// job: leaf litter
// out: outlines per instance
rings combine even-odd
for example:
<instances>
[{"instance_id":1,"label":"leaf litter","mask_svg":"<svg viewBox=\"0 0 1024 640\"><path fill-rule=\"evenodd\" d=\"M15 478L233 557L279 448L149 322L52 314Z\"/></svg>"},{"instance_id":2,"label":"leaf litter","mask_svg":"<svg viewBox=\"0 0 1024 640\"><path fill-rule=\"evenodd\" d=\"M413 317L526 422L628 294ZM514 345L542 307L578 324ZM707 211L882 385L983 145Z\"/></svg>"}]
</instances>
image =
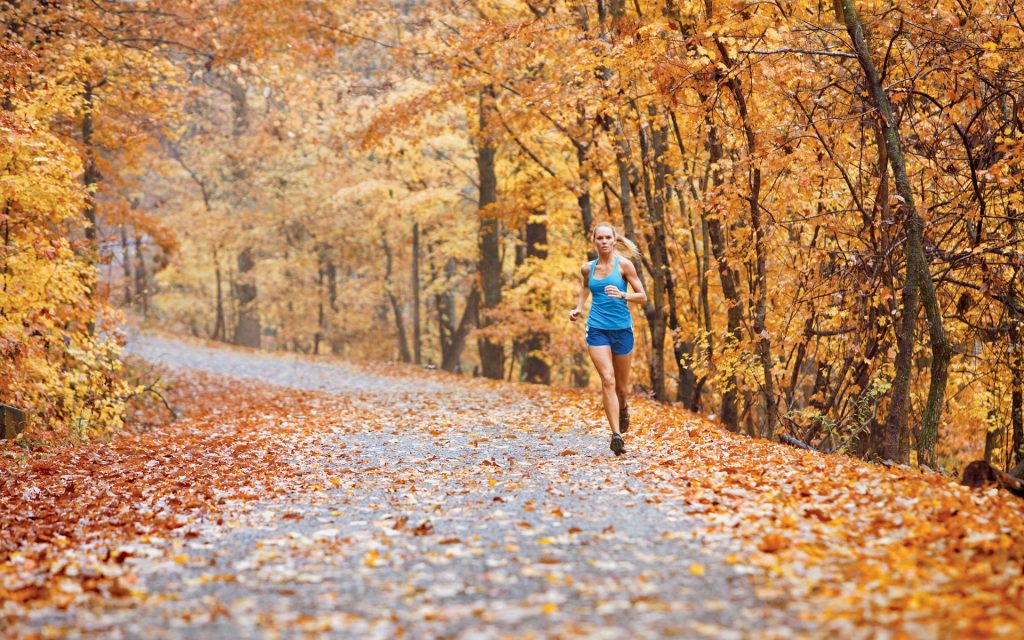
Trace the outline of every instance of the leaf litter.
<instances>
[{"instance_id":1,"label":"leaf litter","mask_svg":"<svg viewBox=\"0 0 1024 640\"><path fill-rule=\"evenodd\" d=\"M593 394L455 378L434 372L377 369L375 375L440 380L457 403L450 407L413 390L383 399L373 392L330 394L277 387L189 370L173 370L172 403L191 408L184 419L107 443L58 448L30 456L4 449L0 555L0 614L8 630L119 625L132 609L159 609L172 636L201 625L223 624L386 637L398 634L474 634L501 629L551 636L598 636L614 632L616 616L662 635L800 634L1016 636L1022 627L1022 516L1019 502L994 491L971 492L938 475L816 455L728 434L706 420L670 406L635 400L628 456L617 462L606 453L599 405ZM601 491L624 510L651 506L663 520L656 536L633 540L616 514L587 513ZM746 601L741 594L751 580L759 598ZM714 613L740 609L740 618ZM312 604L295 609L297 597Z\"/></svg>"}]
</instances>

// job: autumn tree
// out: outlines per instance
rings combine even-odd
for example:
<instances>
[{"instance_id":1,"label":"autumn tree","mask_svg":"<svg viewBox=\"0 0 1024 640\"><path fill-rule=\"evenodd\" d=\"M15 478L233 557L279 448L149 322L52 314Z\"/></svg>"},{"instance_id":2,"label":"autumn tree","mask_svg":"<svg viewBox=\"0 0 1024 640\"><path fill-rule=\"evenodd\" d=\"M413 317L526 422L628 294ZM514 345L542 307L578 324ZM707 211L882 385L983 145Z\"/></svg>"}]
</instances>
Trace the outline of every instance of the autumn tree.
<instances>
[{"instance_id":1,"label":"autumn tree","mask_svg":"<svg viewBox=\"0 0 1024 640\"><path fill-rule=\"evenodd\" d=\"M1010 468L1021 464L1024 441L1020 219L1019 27L1006 0L977 4L860 2L759 4L666 0L644 3L614 1L358 3L245 2L123 7L108 3L8 3L4 22L14 44L5 50L6 185L43 173L28 195L8 186L6 272L28 283L23 247L51 246L69 284L78 273L77 318L53 324L88 331L104 311L100 272L150 319L199 335L248 345L423 363L500 378L578 385L587 369L578 329L564 317L594 222L609 219L640 245L639 272L651 296L637 323L637 385L656 398L716 414L727 428L758 437L796 439L814 448L945 467L968 449ZM40 337L12 313L16 351ZM51 150L35 165L33 144Z\"/></svg>"}]
</instances>

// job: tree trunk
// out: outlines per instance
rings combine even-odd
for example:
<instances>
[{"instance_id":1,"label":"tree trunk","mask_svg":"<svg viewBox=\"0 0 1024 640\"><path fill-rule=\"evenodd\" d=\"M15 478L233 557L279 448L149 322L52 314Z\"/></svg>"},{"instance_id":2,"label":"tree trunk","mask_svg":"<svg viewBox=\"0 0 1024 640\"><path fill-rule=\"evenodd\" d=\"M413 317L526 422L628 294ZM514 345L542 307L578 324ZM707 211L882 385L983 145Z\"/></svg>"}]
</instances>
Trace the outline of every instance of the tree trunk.
<instances>
[{"instance_id":1,"label":"tree trunk","mask_svg":"<svg viewBox=\"0 0 1024 640\"><path fill-rule=\"evenodd\" d=\"M481 92L479 107L479 140L477 152L477 161L479 184L479 213L480 219L478 236L480 285L482 292L482 328L490 324L485 314L499 305L501 300L501 285L500 224L494 213L493 206L497 201L497 182L495 164L496 149L488 134L488 116L493 108L493 90L487 89ZM482 375L494 379L502 379L504 371L504 346L491 338L485 338L478 341Z\"/></svg>"},{"instance_id":2,"label":"tree trunk","mask_svg":"<svg viewBox=\"0 0 1024 640\"><path fill-rule=\"evenodd\" d=\"M233 342L237 345L255 348L259 348L261 340L261 326L256 302L257 296L257 287L254 281L253 272L255 265L252 255L252 247L246 247L237 255L237 274L235 286L235 297L237 304L237 316Z\"/></svg>"},{"instance_id":3,"label":"tree trunk","mask_svg":"<svg viewBox=\"0 0 1024 640\"><path fill-rule=\"evenodd\" d=\"M749 189L748 200L751 222L755 235L755 280L753 324L754 339L763 374L762 391L764 406L764 419L760 435L768 439L773 439L776 419L776 404L771 353L770 336L766 328L767 288L767 240L760 207L761 172L756 159L757 144L756 135L750 123L746 101L739 79L734 75L729 75L728 84L739 114L745 136L749 169ZM716 46L731 69L732 64L725 46L716 38Z\"/></svg>"},{"instance_id":4,"label":"tree trunk","mask_svg":"<svg viewBox=\"0 0 1024 640\"><path fill-rule=\"evenodd\" d=\"M676 400L695 411L696 397L699 393L697 378L692 368L693 361L694 341L683 336L679 317L679 312L674 279L670 277L669 281L671 285L668 289L669 306L668 323L678 377ZM706 270L701 269L701 253L698 248L692 213L686 208L685 194L680 185L677 177L673 190L676 194L681 218L687 221L690 244L694 259L699 290L706 290ZM675 140L681 154L685 154L686 150L681 137L675 113L669 110L668 114ZM670 1L666 6L667 15L676 18L677 11ZM700 310L692 308L693 313Z\"/></svg>"},{"instance_id":5,"label":"tree trunk","mask_svg":"<svg viewBox=\"0 0 1024 640\"><path fill-rule=\"evenodd\" d=\"M632 213L632 187L635 177L629 146L620 118L616 123L616 130L615 134L617 139L616 158L616 163L619 180L619 197L620 211L623 221L624 232L627 237L634 240L637 238L634 219Z\"/></svg>"},{"instance_id":6,"label":"tree trunk","mask_svg":"<svg viewBox=\"0 0 1024 640\"><path fill-rule=\"evenodd\" d=\"M666 156L667 150L667 130L660 118L657 107L652 103L648 110L650 136L642 129L640 133L644 163L645 183L652 182L648 215L649 231L645 234L651 269L652 291L652 301L646 305L645 312L651 337L651 355L649 365L651 387L656 401L668 401L664 370L667 295L672 286L667 247L667 235L665 229L666 203L668 196Z\"/></svg>"},{"instance_id":7,"label":"tree trunk","mask_svg":"<svg viewBox=\"0 0 1024 640\"><path fill-rule=\"evenodd\" d=\"M918 213L907 173L897 124L887 95L878 75L864 35L862 23L852 0L841 0L846 28L852 40L875 107L881 115L881 123L898 196L906 213L905 222L907 236L906 249L907 274L904 292L904 313L916 317L917 290L919 286L928 322L932 356L928 397L924 410L919 444L919 462L934 467L938 426L943 406L951 350L945 334L935 288L923 249L923 222ZM908 345L901 334L900 347L913 349L913 325L908 332L911 338ZM909 385L909 363L903 372ZM911 353L906 354L902 354L909 362ZM904 321L904 331L909 323ZM914 287L908 292L907 286Z\"/></svg>"},{"instance_id":8,"label":"tree trunk","mask_svg":"<svg viewBox=\"0 0 1024 640\"><path fill-rule=\"evenodd\" d=\"M590 176L586 166L588 145L581 142L575 144L577 161L578 162L579 188L576 194L577 202L580 210L582 226L585 236L589 239L593 223L593 208L590 190ZM582 127L587 123L581 108L576 123Z\"/></svg>"},{"instance_id":9,"label":"tree trunk","mask_svg":"<svg viewBox=\"0 0 1024 640\"><path fill-rule=\"evenodd\" d=\"M92 147L93 143L94 123L93 111L95 106L94 101L94 87L91 81L86 81L84 85L83 110L81 128L82 143L85 154L83 181L86 188L87 198L85 213L86 224L85 231L85 236L91 250L96 250L97 234L97 215L96 192L98 182L100 177L95 162L95 153Z\"/></svg>"},{"instance_id":10,"label":"tree trunk","mask_svg":"<svg viewBox=\"0 0 1024 640\"><path fill-rule=\"evenodd\" d=\"M452 345L453 336L456 330L454 304L454 294L446 287L438 289L434 297L434 305L437 312L438 340L442 363L448 361ZM450 281L454 275L454 260L447 258L444 269L445 280ZM438 275L431 261L432 277L433 281L437 281ZM458 369L458 358L455 358L454 369ZM446 367L441 366L447 370L453 370Z\"/></svg>"},{"instance_id":11,"label":"tree trunk","mask_svg":"<svg viewBox=\"0 0 1024 640\"><path fill-rule=\"evenodd\" d=\"M701 234L701 244L699 249L692 210L686 207L686 187L695 200L700 200L700 196L688 177L676 176L675 191L678 199L680 215L687 220L689 237L694 258L695 275L697 279L699 296L693 312L702 316L706 346L706 355L709 365L713 356L713 341L711 331L711 316L707 275L710 271L709 246L705 216L702 207L700 212ZM669 328L672 332L679 382L676 398L692 411L700 411L702 389L706 375L698 379L693 369L696 337L687 339L682 336L673 286L670 296ZM687 153L675 113L669 109L669 118L678 150L684 157ZM675 21L681 33L687 30L679 18L679 11L670 0L666 5L666 15Z\"/></svg>"},{"instance_id":12,"label":"tree trunk","mask_svg":"<svg viewBox=\"0 0 1024 640\"><path fill-rule=\"evenodd\" d=\"M253 255L254 251L252 246L245 246L236 257L237 272L235 279L235 297L237 304L236 324L233 339L234 344L255 348L259 348L261 343L261 325L257 302L258 290L254 273L255 263ZM245 86L233 79L228 79L228 94L231 100L232 114L232 137L238 142L247 129L247 94ZM230 168L231 174L240 185L245 179L245 167L239 162L235 162Z\"/></svg>"},{"instance_id":13,"label":"tree trunk","mask_svg":"<svg viewBox=\"0 0 1024 640\"><path fill-rule=\"evenodd\" d=\"M142 239L141 234L136 234L134 239L136 264L135 267L135 289L136 303L144 318L148 317L148 296L147 273L142 245Z\"/></svg>"},{"instance_id":14,"label":"tree trunk","mask_svg":"<svg viewBox=\"0 0 1024 640\"><path fill-rule=\"evenodd\" d=\"M897 335L897 358L892 398L895 400L898 394L904 397L899 408L903 416L892 410L892 400L890 404L890 411L885 421L875 420L872 426L870 441L872 453L884 458L889 457L889 442L900 442L900 431L906 428L906 419L909 403L906 398L909 387L897 389L895 384L897 379L902 388L903 380L909 380L909 369L905 378L899 379L902 373L899 359L899 340L905 329L901 322L900 334ZM888 220L892 218L889 188L889 163L883 128L876 119L874 125L877 154L875 170L879 182L871 211L872 219L866 219L865 224L870 230L872 239L875 240L875 220ZM839 21L843 21L843 11L839 0L834 0L838 6L837 13ZM892 241L889 235L883 231L881 237L887 245ZM905 303L907 293L904 289L900 299ZM895 459L903 459L897 446ZM887 246L879 252L884 255L890 253ZM896 306L894 297L889 304L890 310ZM898 274L892 272L893 281L898 278ZM906 368L906 362L901 364Z\"/></svg>"},{"instance_id":15,"label":"tree trunk","mask_svg":"<svg viewBox=\"0 0 1024 640\"><path fill-rule=\"evenodd\" d=\"M1010 344L1011 392L1011 406L1010 421L1012 433L1011 451L1007 457L1009 468L1024 462L1024 355L1021 344L1017 318L1011 318Z\"/></svg>"},{"instance_id":16,"label":"tree trunk","mask_svg":"<svg viewBox=\"0 0 1024 640\"><path fill-rule=\"evenodd\" d=\"M339 311L337 304L337 295L338 269L336 264L330 254L330 247L325 250L324 264L327 282L327 296L329 308L335 312Z\"/></svg>"},{"instance_id":17,"label":"tree trunk","mask_svg":"<svg viewBox=\"0 0 1024 640\"><path fill-rule=\"evenodd\" d=\"M703 209L701 215L701 228L703 249L701 259L701 271L702 275L700 283L700 301L704 332L706 342L705 355L709 367L713 360L714 346L714 338L709 291L709 280L707 276L711 271L710 259L711 251L707 220ZM704 374L696 383L693 393L693 397L689 407L693 411L699 411L702 404L702 388L708 376Z\"/></svg>"},{"instance_id":18,"label":"tree trunk","mask_svg":"<svg viewBox=\"0 0 1024 640\"><path fill-rule=\"evenodd\" d=\"M538 330L530 334L522 343L524 358L521 370L523 379L528 382L542 384L551 384L551 367L544 355L550 342L550 337L547 332ZM535 213L526 226L526 258L532 257L541 260L547 258L547 224L543 217ZM550 307L550 296L546 289L533 292L540 298L539 304L546 309Z\"/></svg>"},{"instance_id":19,"label":"tree trunk","mask_svg":"<svg viewBox=\"0 0 1024 640\"><path fill-rule=\"evenodd\" d=\"M625 0L608 0L607 4L612 24L622 19L625 15Z\"/></svg>"},{"instance_id":20,"label":"tree trunk","mask_svg":"<svg viewBox=\"0 0 1024 640\"><path fill-rule=\"evenodd\" d=\"M324 253L322 246L318 246L317 293L317 327L314 334L313 351L313 355L319 355L320 344L325 339L326 312L324 300L325 296L326 282L326 270Z\"/></svg>"},{"instance_id":21,"label":"tree trunk","mask_svg":"<svg viewBox=\"0 0 1024 640\"><path fill-rule=\"evenodd\" d=\"M418 365L422 364L421 341L421 300L420 277L420 250L419 223L414 221L412 231L411 285L413 300L412 320L413 344L413 362Z\"/></svg>"},{"instance_id":22,"label":"tree trunk","mask_svg":"<svg viewBox=\"0 0 1024 640\"><path fill-rule=\"evenodd\" d=\"M401 361L405 363L411 362L411 354L409 349L406 330L401 306L397 298L394 294L391 278L393 270L393 258L391 250L382 230L381 244L385 257L386 266L384 280L385 291L393 313L395 322L397 339Z\"/></svg>"},{"instance_id":23,"label":"tree trunk","mask_svg":"<svg viewBox=\"0 0 1024 640\"><path fill-rule=\"evenodd\" d=\"M21 409L4 403L0 403L0 438L11 440L15 439L28 427L28 413Z\"/></svg>"},{"instance_id":24,"label":"tree trunk","mask_svg":"<svg viewBox=\"0 0 1024 640\"><path fill-rule=\"evenodd\" d=\"M213 255L215 270L216 299L215 304L215 325L211 339L219 341L226 341L226 321L224 307L224 301L222 287L222 277L218 253L215 248Z\"/></svg>"},{"instance_id":25,"label":"tree trunk","mask_svg":"<svg viewBox=\"0 0 1024 640\"><path fill-rule=\"evenodd\" d=\"M998 448L1003 438L1003 429L990 425L986 432L983 458L986 463L993 463L992 459L995 452Z\"/></svg>"},{"instance_id":26,"label":"tree trunk","mask_svg":"<svg viewBox=\"0 0 1024 640\"><path fill-rule=\"evenodd\" d=\"M691 367L694 346L693 342L684 338L679 318L678 302L674 279L669 272L667 292L669 303L668 324L678 378L676 400L684 404L688 408L693 407L697 390L697 379ZM680 207L683 207L683 195L677 192ZM694 249L696 255L696 245Z\"/></svg>"},{"instance_id":27,"label":"tree trunk","mask_svg":"<svg viewBox=\"0 0 1024 640\"><path fill-rule=\"evenodd\" d=\"M465 347L466 339L473 325L478 314L480 301L480 293L478 288L474 286L471 290L466 302L463 314L457 328L452 332L450 345L448 351L443 354L442 363L442 369L453 372L459 372L461 355Z\"/></svg>"},{"instance_id":28,"label":"tree trunk","mask_svg":"<svg viewBox=\"0 0 1024 640\"><path fill-rule=\"evenodd\" d=\"M128 241L126 224L122 224L120 229L122 254L123 288L124 305L126 309L133 304L132 293L132 288L133 280L131 266L131 254Z\"/></svg>"},{"instance_id":29,"label":"tree trunk","mask_svg":"<svg viewBox=\"0 0 1024 640\"><path fill-rule=\"evenodd\" d=\"M743 313L743 304L738 294L739 282L738 273L730 264L727 254L727 245L723 228L717 212L711 212L706 218L708 234L712 251L718 267L720 281L727 306L727 324L725 340L725 348L734 348L741 338L740 332ZM730 370L723 382L721 406L721 419L726 428L734 432L739 432L739 426L737 402L736 374ZM724 155L717 133L717 127L708 116L706 120L708 126L708 142L710 166L714 168ZM714 169L712 181L717 189L723 182L719 171Z\"/></svg>"}]
</instances>

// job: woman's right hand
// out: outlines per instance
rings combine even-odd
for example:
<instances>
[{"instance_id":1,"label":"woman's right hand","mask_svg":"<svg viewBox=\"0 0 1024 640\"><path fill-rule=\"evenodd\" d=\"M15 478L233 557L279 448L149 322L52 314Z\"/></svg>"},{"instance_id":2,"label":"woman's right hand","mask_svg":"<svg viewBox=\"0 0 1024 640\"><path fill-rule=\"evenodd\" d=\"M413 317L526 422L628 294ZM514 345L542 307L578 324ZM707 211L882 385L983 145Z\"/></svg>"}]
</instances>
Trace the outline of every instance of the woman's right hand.
<instances>
[{"instance_id":1,"label":"woman's right hand","mask_svg":"<svg viewBox=\"0 0 1024 640\"><path fill-rule=\"evenodd\" d=\"M582 311L578 307L569 312L569 317L570 321L575 322L579 317Z\"/></svg>"}]
</instances>

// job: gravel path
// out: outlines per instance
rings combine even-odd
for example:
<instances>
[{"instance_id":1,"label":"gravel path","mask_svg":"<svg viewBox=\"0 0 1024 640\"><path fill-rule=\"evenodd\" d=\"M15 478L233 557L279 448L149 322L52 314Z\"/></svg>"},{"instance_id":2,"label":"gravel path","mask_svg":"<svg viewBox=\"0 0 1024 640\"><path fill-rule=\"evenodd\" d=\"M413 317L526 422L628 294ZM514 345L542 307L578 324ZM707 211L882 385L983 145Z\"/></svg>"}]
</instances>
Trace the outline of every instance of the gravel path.
<instances>
[{"instance_id":1,"label":"gravel path","mask_svg":"<svg viewBox=\"0 0 1024 640\"><path fill-rule=\"evenodd\" d=\"M244 638L325 636L351 638L430 637L461 638L544 637L758 637L792 635L780 625L781 613L756 597L741 566L726 563L729 541L707 541L696 531L699 524L680 507L664 503L633 476L647 463L638 449L616 460L608 450L602 424L582 421L570 406L561 424L533 424L532 415L550 416L556 394L509 385L500 390L423 376L395 378L370 375L344 365L210 348L146 336L133 336L128 352L157 364L190 368L350 398L387 427L369 430L338 422L318 436L324 463L339 482L321 492L258 503L241 522L203 522L188 538L137 545L132 559L144 590L152 595L144 606L89 612L39 613L31 626L72 627L79 636ZM180 552L177 560L168 560L167 545Z\"/></svg>"}]
</instances>

